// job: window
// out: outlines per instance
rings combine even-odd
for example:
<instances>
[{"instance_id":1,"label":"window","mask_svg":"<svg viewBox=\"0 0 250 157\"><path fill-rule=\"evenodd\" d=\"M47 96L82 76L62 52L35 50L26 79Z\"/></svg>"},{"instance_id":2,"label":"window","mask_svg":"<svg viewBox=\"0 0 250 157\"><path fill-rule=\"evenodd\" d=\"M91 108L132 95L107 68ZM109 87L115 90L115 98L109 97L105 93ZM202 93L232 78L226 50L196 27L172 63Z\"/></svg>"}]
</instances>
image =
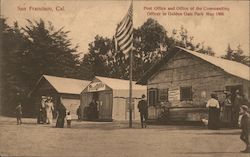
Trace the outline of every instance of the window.
<instances>
[{"instance_id":1,"label":"window","mask_svg":"<svg viewBox=\"0 0 250 157\"><path fill-rule=\"evenodd\" d=\"M188 100L192 100L192 87L181 87L180 90L180 100L183 101Z\"/></svg>"},{"instance_id":2,"label":"window","mask_svg":"<svg viewBox=\"0 0 250 157\"><path fill-rule=\"evenodd\" d=\"M149 89L148 92L149 106L153 106L157 104L157 99L158 95L157 97L158 92L157 94L157 89Z\"/></svg>"},{"instance_id":3,"label":"window","mask_svg":"<svg viewBox=\"0 0 250 157\"><path fill-rule=\"evenodd\" d=\"M159 89L158 101L161 102L168 102L168 89Z\"/></svg>"}]
</instances>

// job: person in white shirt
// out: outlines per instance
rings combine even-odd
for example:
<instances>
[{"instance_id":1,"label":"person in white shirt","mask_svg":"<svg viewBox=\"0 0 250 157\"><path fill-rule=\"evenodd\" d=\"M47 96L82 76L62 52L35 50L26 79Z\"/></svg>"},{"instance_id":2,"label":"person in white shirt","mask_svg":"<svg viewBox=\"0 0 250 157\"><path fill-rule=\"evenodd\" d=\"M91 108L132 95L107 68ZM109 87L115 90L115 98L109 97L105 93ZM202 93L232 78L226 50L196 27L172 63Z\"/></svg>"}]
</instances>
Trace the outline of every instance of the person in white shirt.
<instances>
[{"instance_id":1,"label":"person in white shirt","mask_svg":"<svg viewBox=\"0 0 250 157\"><path fill-rule=\"evenodd\" d=\"M212 129L214 130L219 129L219 125L220 123L219 118L220 108L219 101L217 99L217 95L214 93L211 94L211 99L209 99L206 105L207 108L209 108L208 126L208 129Z\"/></svg>"},{"instance_id":2,"label":"person in white shirt","mask_svg":"<svg viewBox=\"0 0 250 157\"><path fill-rule=\"evenodd\" d=\"M52 124L53 117L53 113L54 107L52 100L52 97L49 97L45 102L45 106L47 118L47 124Z\"/></svg>"}]
</instances>

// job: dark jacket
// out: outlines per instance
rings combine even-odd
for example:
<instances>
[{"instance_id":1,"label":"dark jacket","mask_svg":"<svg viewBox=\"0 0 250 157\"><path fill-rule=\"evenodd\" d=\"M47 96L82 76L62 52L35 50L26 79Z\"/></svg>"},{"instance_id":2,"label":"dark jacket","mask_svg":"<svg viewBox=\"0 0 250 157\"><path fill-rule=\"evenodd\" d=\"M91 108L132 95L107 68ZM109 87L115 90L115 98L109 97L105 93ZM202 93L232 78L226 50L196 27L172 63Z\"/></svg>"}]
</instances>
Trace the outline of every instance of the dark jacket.
<instances>
[{"instance_id":1,"label":"dark jacket","mask_svg":"<svg viewBox=\"0 0 250 157\"><path fill-rule=\"evenodd\" d=\"M147 101L143 100L140 100L138 104L138 108L140 113L147 113L148 111Z\"/></svg>"},{"instance_id":2,"label":"dark jacket","mask_svg":"<svg viewBox=\"0 0 250 157\"><path fill-rule=\"evenodd\" d=\"M240 122L241 126L242 131L248 133L249 129L249 115L248 114L244 114L241 119L241 124Z\"/></svg>"}]
</instances>

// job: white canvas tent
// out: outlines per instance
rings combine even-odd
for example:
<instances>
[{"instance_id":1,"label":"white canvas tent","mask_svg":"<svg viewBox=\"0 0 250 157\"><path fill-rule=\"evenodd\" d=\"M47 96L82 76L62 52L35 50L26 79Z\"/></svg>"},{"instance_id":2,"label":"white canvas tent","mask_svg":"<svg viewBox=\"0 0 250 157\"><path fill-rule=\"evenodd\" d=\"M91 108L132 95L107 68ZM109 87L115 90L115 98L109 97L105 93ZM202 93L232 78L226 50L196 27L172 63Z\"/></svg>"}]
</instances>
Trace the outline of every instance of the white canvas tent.
<instances>
[{"instance_id":1,"label":"white canvas tent","mask_svg":"<svg viewBox=\"0 0 250 157\"><path fill-rule=\"evenodd\" d=\"M33 89L29 94L29 95L32 99L32 101L34 105L34 110L37 110L38 110L41 104L41 98L43 97L47 97L49 96L53 98L54 102L56 101L58 97L60 97L63 104L66 107L67 111L70 111L73 119L77 119L76 111L80 104L80 94L83 89L91 82L89 81L70 78L66 78L47 75L42 75L38 81L37 82ZM38 111L34 111L34 114L38 113L36 112Z\"/></svg>"},{"instance_id":2,"label":"white canvas tent","mask_svg":"<svg viewBox=\"0 0 250 157\"><path fill-rule=\"evenodd\" d=\"M84 113L84 109L89 106L89 104L92 100L93 98L97 99L98 105L98 112L99 110L98 120L103 120L107 121L116 120L128 120L129 118L129 110L128 106L129 106L128 102L129 92L129 80L125 80L96 76L86 88L82 91L81 96L81 107L83 115L83 119L86 118L86 113ZM134 103L133 104L132 116L133 120L139 120L139 113L137 107L138 102L143 94L147 95L146 94L147 90L147 86L137 85L135 81L134 83L133 81L133 90L132 95Z\"/></svg>"}]
</instances>

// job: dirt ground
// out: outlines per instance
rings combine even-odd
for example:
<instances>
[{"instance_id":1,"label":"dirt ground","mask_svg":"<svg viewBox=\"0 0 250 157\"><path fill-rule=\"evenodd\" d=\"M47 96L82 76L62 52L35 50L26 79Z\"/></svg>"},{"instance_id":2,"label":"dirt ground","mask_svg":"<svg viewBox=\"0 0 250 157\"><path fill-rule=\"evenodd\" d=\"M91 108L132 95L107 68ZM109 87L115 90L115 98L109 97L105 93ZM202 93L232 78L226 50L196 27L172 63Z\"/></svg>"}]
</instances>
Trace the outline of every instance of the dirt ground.
<instances>
[{"instance_id":1,"label":"dirt ground","mask_svg":"<svg viewBox=\"0 0 250 157\"><path fill-rule=\"evenodd\" d=\"M239 153L244 147L244 145L239 139L240 130L236 129L207 130L206 127L198 126L149 125L149 127L145 129L141 129L138 122L133 123L133 128L128 128L128 123L110 122L81 122L73 121L72 128L55 128L51 125L36 124L36 119L23 119L23 125L16 125L15 118L0 117L0 156L60 156L103 157L250 157L250 154Z\"/></svg>"}]
</instances>

